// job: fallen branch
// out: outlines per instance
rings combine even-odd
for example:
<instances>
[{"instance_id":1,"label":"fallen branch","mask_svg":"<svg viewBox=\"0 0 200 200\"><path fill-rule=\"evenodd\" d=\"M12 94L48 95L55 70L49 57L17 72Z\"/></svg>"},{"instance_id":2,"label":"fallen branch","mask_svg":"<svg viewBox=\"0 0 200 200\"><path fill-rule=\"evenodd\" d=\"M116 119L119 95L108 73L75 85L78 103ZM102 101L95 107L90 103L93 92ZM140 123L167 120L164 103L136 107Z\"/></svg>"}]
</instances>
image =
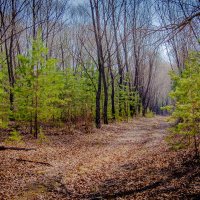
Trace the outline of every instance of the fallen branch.
<instances>
[{"instance_id":1,"label":"fallen branch","mask_svg":"<svg viewBox=\"0 0 200 200\"><path fill-rule=\"evenodd\" d=\"M23 162L27 162L39 164L50 166L52 166L52 165L46 162L42 162L38 161L29 160L18 158L20 159L16 159L16 161Z\"/></svg>"},{"instance_id":2,"label":"fallen branch","mask_svg":"<svg viewBox=\"0 0 200 200\"><path fill-rule=\"evenodd\" d=\"M0 150L11 150L24 151L37 150L34 148L26 148L14 147L10 147L0 146Z\"/></svg>"}]
</instances>

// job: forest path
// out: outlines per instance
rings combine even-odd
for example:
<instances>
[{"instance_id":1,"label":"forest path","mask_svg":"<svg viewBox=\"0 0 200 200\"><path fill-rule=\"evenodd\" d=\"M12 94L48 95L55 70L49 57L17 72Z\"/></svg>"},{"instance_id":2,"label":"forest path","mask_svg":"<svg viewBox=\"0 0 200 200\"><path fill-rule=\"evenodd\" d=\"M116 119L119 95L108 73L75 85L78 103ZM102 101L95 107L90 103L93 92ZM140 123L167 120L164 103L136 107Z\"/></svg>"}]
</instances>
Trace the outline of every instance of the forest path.
<instances>
[{"instance_id":1,"label":"forest path","mask_svg":"<svg viewBox=\"0 0 200 200\"><path fill-rule=\"evenodd\" d=\"M66 191L72 194L83 196L88 193L88 188L90 192L95 192L103 189L104 185L99 189L99 183L107 182L112 185L112 179L116 179L116 174L126 173L126 170L135 168L138 162L146 160L145 158L151 157L159 151L160 153L167 148L164 138L166 137L168 124L165 117L158 116L154 118L139 118L127 123L127 122L105 126L100 130L93 134L79 136L66 146L62 147L58 145L57 153L52 154L53 159L50 163L55 167L51 168L48 168L45 173L47 177L60 177L62 184L66 186Z\"/></svg>"},{"instance_id":2,"label":"forest path","mask_svg":"<svg viewBox=\"0 0 200 200\"><path fill-rule=\"evenodd\" d=\"M4 199L15 199L19 200L24 199L101 199L156 199L154 195L163 190L162 194L164 199L166 194L166 190L170 192L171 184L174 180L171 170L172 168L168 169L171 164L176 157L176 153L170 151L164 139L168 133L169 124L166 117L157 116L153 118L141 118L135 119L129 122L115 123L105 126L98 130L89 134L81 134L48 136L49 143L40 145L33 140L26 143L27 147L33 147L38 149L37 151L23 152L3 151L0 155L2 161L0 167L1 188L0 195ZM29 160L37 162L19 162L19 160ZM174 164L173 168L176 168Z\"/></svg>"}]
</instances>

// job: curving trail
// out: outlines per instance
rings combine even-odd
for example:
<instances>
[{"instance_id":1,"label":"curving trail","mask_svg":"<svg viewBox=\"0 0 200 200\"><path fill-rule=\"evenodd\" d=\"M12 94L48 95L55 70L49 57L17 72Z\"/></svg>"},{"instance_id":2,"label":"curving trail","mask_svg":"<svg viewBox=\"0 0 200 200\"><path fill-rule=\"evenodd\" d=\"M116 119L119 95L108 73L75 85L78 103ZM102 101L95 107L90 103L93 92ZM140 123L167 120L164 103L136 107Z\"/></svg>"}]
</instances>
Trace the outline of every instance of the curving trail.
<instances>
[{"instance_id":1,"label":"curving trail","mask_svg":"<svg viewBox=\"0 0 200 200\"><path fill-rule=\"evenodd\" d=\"M37 151L29 152L17 152L9 151L0 152L0 157L1 161L0 168L0 199L26 199L30 200L35 199L117 199L191 199L199 198L200 189L199 180L199 171L195 164L191 165L185 165L185 150L178 153L170 150L164 139L168 133L169 124L164 117L157 117L151 118L139 118L129 122L118 123L105 126L100 130L94 130L89 134L83 134L79 133L71 135L66 135L48 136L49 140L48 144L39 145L33 140L26 143L25 146L30 147L37 148ZM20 160L31 160L31 162L17 162ZM45 165L41 163L47 163L50 165Z\"/></svg>"}]
</instances>

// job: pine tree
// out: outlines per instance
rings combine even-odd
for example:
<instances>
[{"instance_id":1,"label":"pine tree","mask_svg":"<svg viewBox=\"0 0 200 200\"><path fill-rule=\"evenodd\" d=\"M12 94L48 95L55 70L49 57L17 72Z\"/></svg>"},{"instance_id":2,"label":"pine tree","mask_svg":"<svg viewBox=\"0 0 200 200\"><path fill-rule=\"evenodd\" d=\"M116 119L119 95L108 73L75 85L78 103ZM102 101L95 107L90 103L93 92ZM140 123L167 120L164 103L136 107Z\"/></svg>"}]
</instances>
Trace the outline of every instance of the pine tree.
<instances>
[{"instance_id":1,"label":"pine tree","mask_svg":"<svg viewBox=\"0 0 200 200\"><path fill-rule=\"evenodd\" d=\"M173 110L172 117L179 120L179 122L173 130L174 133L182 136L180 141L186 141L185 145L189 145L193 144L194 146L196 156L199 157L199 152L198 150L199 146L200 124L200 52L192 52L190 56L186 63L186 67L180 76L179 76L174 73L171 74L172 79L174 82L174 88L170 95L173 100L175 101L175 105L170 108ZM191 138L193 140L191 143Z\"/></svg>"},{"instance_id":2,"label":"pine tree","mask_svg":"<svg viewBox=\"0 0 200 200\"><path fill-rule=\"evenodd\" d=\"M91 68L88 64L87 72L83 70L81 66L77 66L76 72L75 74L71 68L70 68L66 70L66 76L64 90L63 97L62 97L65 102L65 108L63 108L64 113L63 114L64 119L68 121L75 121L76 118L80 118L85 119L89 114L90 116L94 114L95 106L95 85L92 83L95 83L96 79L96 72L92 66Z\"/></svg>"},{"instance_id":3,"label":"pine tree","mask_svg":"<svg viewBox=\"0 0 200 200\"><path fill-rule=\"evenodd\" d=\"M8 73L6 64L5 59L3 54L1 54L0 59L0 127L6 127L9 121L10 113L9 96L9 90L10 92L8 77Z\"/></svg>"},{"instance_id":4,"label":"pine tree","mask_svg":"<svg viewBox=\"0 0 200 200\"><path fill-rule=\"evenodd\" d=\"M30 127L31 133L34 128L34 135L37 139L39 128L39 122L43 122L47 121L51 119L60 118L61 110L59 104L62 104L63 102L59 97L62 90L64 86L64 82L63 73L57 69L57 60L51 58L47 59L46 56L48 52L48 49L44 47L40 37L33 41L32 49L27 56L19 55L18 57L20 65L18 67L16 73L16 80L14 92L15 92L15 116L17 120L30 121Z\"/></svg>"}]
</instances>

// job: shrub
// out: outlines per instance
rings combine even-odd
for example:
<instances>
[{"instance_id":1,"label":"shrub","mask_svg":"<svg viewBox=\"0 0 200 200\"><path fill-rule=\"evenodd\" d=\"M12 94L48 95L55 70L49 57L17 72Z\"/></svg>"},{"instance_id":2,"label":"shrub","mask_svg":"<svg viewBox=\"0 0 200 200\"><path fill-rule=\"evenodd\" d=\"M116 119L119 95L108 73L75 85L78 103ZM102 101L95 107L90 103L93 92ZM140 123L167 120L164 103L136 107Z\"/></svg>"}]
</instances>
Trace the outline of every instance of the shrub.
<instances>
[{"instance_id":1,"label":"shrub","mask_svg":"<svg viewBox=\"0 0 200 200\"><path fill-rule=\"evenodd\" d=\"M14 142L21 143L22 142L22 138L23 138L19 132L15 130L11 132L10 135L6 141L7 142L9 143L10 141L11 143Z\"/></svg>"}]
</instances>

